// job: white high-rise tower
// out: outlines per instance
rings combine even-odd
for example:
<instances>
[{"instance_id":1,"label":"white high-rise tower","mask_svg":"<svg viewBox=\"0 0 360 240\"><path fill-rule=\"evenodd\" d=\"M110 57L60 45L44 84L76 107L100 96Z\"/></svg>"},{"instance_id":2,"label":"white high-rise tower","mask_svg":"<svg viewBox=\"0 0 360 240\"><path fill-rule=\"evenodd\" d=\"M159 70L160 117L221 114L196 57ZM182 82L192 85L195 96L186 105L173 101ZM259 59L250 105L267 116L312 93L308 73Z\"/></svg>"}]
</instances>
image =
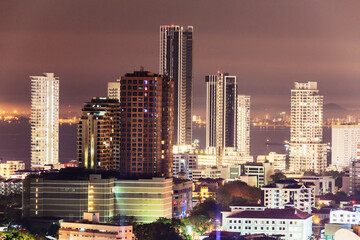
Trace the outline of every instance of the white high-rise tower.
<instances>
[{"instance_id":1,"label":"white high-rise tower","mask_svg":"<svg viewBox=\"0 0 360 240\"><path fill-rule=\"evenodd\" d=\"M108 82L108 98L113 99L118 99L119 103L120 101L120 78L119 80L118 78L116 82Z\"/></svg>"},{"instance_id":2,"label":"white high-rise tower","mask_svg":"<svg viewBox=\"0 0 360 240\"><path fill-rule=\"evenodd\" d=\"M59 150L59 77L54 77L54 73L44 73L44 76L30 76L31 82L31 166L33 169L38 168L42 168L46 165L50 164L57 168L59 163L58 159L59 155L58 148Z\"/></svg>"},{"instance_id":3,"label":"white high-rise tower","mask_svg":"<svg viewBox=\"0 0 360 240\"><path fill-rule=\"evenodd\" d=\"M295 81L295 88L291 90L291 123L290 146L290 171L293 172L300 173L307 171L318 173L324 172L327 166L326 149L326 144L323 144L322 128L323 114L323 96L320 96L317 87L317 82L299 83Z\"/></svg>"},{"instance_id":4,"label":"white high-rise tower","mask_svg":"<svg viewBox=\"0 0 360 240\"><path fill-rule=\"evenodd\" d=\"M159 72L160 74L169 76L174 82L174 135L173 137L174 145L190 145L192 141L192 76L193 66L192 62L193 54L193 26L188 26L187 28L177 25L165 25L160 27L160 57Z\"/></svg>"},{"instance_id":5,"label":"white high-rise tower","mask_svg":"<svg viewBox=\"0 0 360 240\"><path fill-rule=\"evenodd\" d=\"M244 156L249 156L250 154L250 96L246 95L238 95L237 98L237 152Z\"/></svg>"}]
</instances>

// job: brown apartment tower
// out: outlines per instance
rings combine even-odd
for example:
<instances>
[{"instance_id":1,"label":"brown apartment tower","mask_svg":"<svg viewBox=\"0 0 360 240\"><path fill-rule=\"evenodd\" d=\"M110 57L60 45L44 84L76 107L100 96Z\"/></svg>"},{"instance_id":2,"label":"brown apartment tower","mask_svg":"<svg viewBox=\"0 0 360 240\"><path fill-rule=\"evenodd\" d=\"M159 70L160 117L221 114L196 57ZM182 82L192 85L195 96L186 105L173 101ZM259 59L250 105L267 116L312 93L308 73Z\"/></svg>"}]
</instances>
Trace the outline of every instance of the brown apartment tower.
<instances>
[{"instance_id":1,"label":"brown apartment tower","mask_svg":"<svg viewBox=\"0 0 360 240\"><path fill-rule=\"evenodd\" d=\"M120 81L120 103L121 107L120 122L120 171L123 175L140 176L155 176L172 177L172 152L173 146L174 92L174 82L167 77L146 71L134 71L136 72L124 74Z\"/></svg>"}]
</instances>

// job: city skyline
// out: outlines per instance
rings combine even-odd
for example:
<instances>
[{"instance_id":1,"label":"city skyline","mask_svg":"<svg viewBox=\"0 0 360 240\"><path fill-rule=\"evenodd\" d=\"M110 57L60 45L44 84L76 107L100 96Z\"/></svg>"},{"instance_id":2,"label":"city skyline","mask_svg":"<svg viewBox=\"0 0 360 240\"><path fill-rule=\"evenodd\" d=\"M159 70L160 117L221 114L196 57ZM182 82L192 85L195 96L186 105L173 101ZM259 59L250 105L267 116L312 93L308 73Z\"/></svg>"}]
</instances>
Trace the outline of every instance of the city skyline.
<instances>
[{"instance_id":1,"label":"city skyline","mask_svg":"<svg viewBox=\"0 0 360 240\"><path fill-rule=\"evenodd\" d=\"M355 27L360 21L357 16L357 2L349 1L349 5L332 1L313 3L306 1L301 3L284 1L280 4L261 2L238 1L220 5L228 14L222 21L216 21L206 14L220 7L219 3L210 1L198 12L199 3L187 2L186 15L183 14L184 8L179 2L163 3L151 3L156 13L168 8L177 9L171 14L159 14L148 19L149 13L135 7L140 3L148 7L146 2L128 3L105 3L91 0L88 7L75 2L65 1L58 3L37 2L36 7L31 1L20 4L4 0L0 12L0 31L7 37L0 40L0 50L4 56L0 62L0 68L8 70L0 72L0 79L7 79L0 82L0 109L30 111L28 87L26 82L27 76L46 71L56 72L62 78L61 103L62 113L72 104L72 111L80 113L82 103L94 96L106 96L106 83L115 80L124 73L137 69L142 65L149 71L157 72L158 66L159 26L165 24L192 25L196 31L194 49L194 98L194 114L205 116L205 95L203 79L208 73L217 71L230 72L239 77L238 84L244 94L252 96L253 113L262 109L279 109L288 110L289 89L294 81L318 81L326 98L326 103L334 102L350 109L357 108L360 74L357 69L358 55L359 50L357 44L358 34ZM123 19L130 19L134 12L144 17L128 22ZM36 14L36 18L29 16L44 9L55 10L45 14ZM91 19L93 15L104 16L98 20ZM342 88L338 90L337 85L338 80L342 81ZM147 40L143 42L140 36L144 36ZM142 57L131 57L132 52L136 55ZM16 14L15 9L23 13Z\"/></svg>"}]
</instances>

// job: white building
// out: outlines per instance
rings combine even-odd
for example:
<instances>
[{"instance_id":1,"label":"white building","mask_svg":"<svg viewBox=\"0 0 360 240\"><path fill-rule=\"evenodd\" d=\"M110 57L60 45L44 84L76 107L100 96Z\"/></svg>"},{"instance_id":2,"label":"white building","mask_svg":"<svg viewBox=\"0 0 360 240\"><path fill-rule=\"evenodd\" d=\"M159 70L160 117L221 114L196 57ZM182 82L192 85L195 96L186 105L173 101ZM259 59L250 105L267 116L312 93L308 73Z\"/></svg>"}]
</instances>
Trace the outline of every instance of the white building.
<instances>
[{"instance_id":1,"label":"white building","mask_svg":"<svg viewBox=\"0 0 360 240\"><path fill-rule=\"evenodd\" d=\"M319 91L317 88L317 82L299 83L295 81L295 88L291 90L291 121L290 144L290 171L292 172L301 173L305 171L311 171L318 173L324 172L327 166L326 149L326 144L323 144L322 128L323 118L323 96L319 95Z\"/></svg>"},{"instance_id":2,"label":"white building","mask_svg":"<svg viewBox=\"0 0 360 240\"><path fill-rule=\"evenodd\" d=\"M160 27L160 55L159 74L168 75L174 82L174 135L173 137L174 145L191 145L192 141L192 99L193 57L193 26L184 27L177 25L164 25Z\"/></svg>"},{"instance_id":3,"label":"white building","mask_svg":"<svg viewBox=\"0 0 360 240\"><path fill-rule=\"evenodd\" d=\"M21 170L25 170L25 163L22 161L8 161L5 163L0 163L0 176L3 178L7 179L11 178L11 175L15 173L15 171Z\"/></svg>"},{"instance_id":4,"label":"white building","mask_svg":"<svg viewBox=\"0 0 360 240\"><path fill-rule=\"evenodd\" d=\"M59 240L75 240L86 239L109 240L134 240L135 236L133 232L133 226L124 226L99 223L99 213L84 213L84 217L82 221L74 222L62 222L59 231Z\"/></svg>"},{"instance_id":5,"label":"white building","mask_svg":"<svg viewBox=\"0 0 360 240\"><path fill-rule=\"evenodd\" d=\"M108 82L108 89L107 89L108 91L107 96L108 94L108 98L113 99L118 99L120 103L120 89L121 91L120 87L121 83L120 85L120 79L119 79L115 82Z\"/></svg>"},{"instance_id":6,"label":"white building","mask_svg":"<svg viewBox=\"0 0 360 240\"><path fill-rule=\"evenodd\" d=\"M332 158L331 156L332 165L336 167L337 169L342 170L348 167L351 161L356 160L357 144L360 143L360 125L333 125L332 128L332 152L331 150Z\"/></svg>"},{"instance_id":7,"label":"white building","mask_svg":"<svg viewBox=\"0 0 360 240\"><path fill-rule=\"evenodd\" d=\"M289 182L285 181L274 184L272 184L262 187L261 190L263 191L264 199L264 206L271 208L285 208L285 206L292 206L305 212L311 213L311 208L315 205L315 201L314 188L311 187L303 183Z\"/></svg>"},{"instance_id":8,"label":"white building","mask_svg":"<svg viewBox=\"0 0 360 240\"><path fill-rule=\"evenodd\" d=\"M198 157L198 166L216 166L216 155L212 154L199 154Z\"/></svg>"},{"instance_id":9,"label":"white building","mask_svg":"<svg viewBox=\"0 0 360 240\"><path fill-rule=\"evenodd\" d=\"M239 210L234 208L229 212L222 212L223 216L222 218L223 230L231 232L240 232L241 235L256 234L264 234L269 236L274 235L282 235L281 239L292 240L309 240L312 234L312 215L293 208L279 209L255 208L252 210Z\"/></svg>"},{"instance_id":10,"label":"white building","mask_svg":"<svg viewBox=\"0 0 360 240\"><path fill-rule=\"evenodd\" d=\"M203 167L195 169L192 170L192 179L193 181L197 181L201 178L209 178L214 179L221 178L221 169L215 166L213 167L204 167L203 165Z\"/></svg>"},{"instance_id":11,"label":"white building","mask_svg":"<svg viewBox=\"0 0 360 240\"><path fill-rule=\"evenodd\" d=\"M335 185L335 179L331 176L312 176L306 175L308 176L295 177L291 179L301 182L315 185L315 189L314 193L316 196L320 195L324 195L328 193L330 193L334 194L337 192L337 188Z\"/></svg>"},{"instance_id":12,"label":"white building","mask_svg":"<svg viewBox=\"0 0 360 240\"><path fill-rule=\"evenodd\" d=\"M340 210L332 210L330 213L330 224L356 224L356 225L360 224L360 212L354 211Z\"/></svg>"},{"instance_id":13,"label":"white building","mask_svg":"<svg viewBox=\"0 0 360 240\"><path fill-rule=\"evenodd\" d=\"M183 153L179 153L177 154L173 154L173 176L175 177L179 177L177 174L181 172L186 174L185 175L186 178L191 180L192 178L192 170L197 168L198 155L197 154Z\"/></svg>"},{"instance_id":14,"label":"white building","mask_svg":"<svg viewBox=\"0 0 360 240\"><path fill-rule=\"evenodd\" d=\"M59 77L54 77L54 73L45 73L44 76L30 76L31 82L31 168L43 168L46 164L50 164L56 167L59 163L58 159L59 155L58 151L59 147Z\"/></svg>"},{"instance_id":15,"label":"white building","mask_svg":"<svg viewBox=\"0 0 360 240\"><path fill-rule=\"evenodd\" d=\"M273 173L274 175L273 167L271 163L250 163L243 164L243 174L247 176L255 176L257 179L257 186L255 187L261 187L265 185L267 185L270 180L270 177Z\"/></svg>"},{"instance_id":16,"label":"white building","mask_svg":"<svg viewBox=\"0 0 360 240\"><path fill-rule=\"evenodd\" d=\"M250 96L244 95L238 95L237 98L237 150L241 155L248 156L250 155Z\"/></svg>"},{"instance_id":17,"label":"white building","mask_svg":"<svg viewBox=\"0 0 360 240\"><path fill-rule=\"evenodd\" d=\"M274 170L286 171L286 154L279 154L275 152L271 152L267 155L258 155L257 158L257 162L259 163L263 163L267 161L271 163L272 163Z\"/></svg>"}]
</instances>

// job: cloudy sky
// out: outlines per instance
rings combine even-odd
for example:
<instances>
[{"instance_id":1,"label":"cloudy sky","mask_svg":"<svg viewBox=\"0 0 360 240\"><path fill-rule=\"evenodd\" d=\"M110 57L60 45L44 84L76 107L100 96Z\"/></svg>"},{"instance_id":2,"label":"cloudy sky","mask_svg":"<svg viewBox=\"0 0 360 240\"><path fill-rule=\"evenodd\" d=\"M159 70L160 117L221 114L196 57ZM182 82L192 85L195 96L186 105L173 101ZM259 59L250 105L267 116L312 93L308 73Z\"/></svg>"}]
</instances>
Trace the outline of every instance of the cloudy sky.
<instances>
[{"instance_id":1,"label":"cloudy sky","mask_svg":"<svg viewBox=\"0 0 360 240\"><path fill-rule=\"evenodd\" d=\"M64 112L69 104L73 111L79 111L83 102L90 100L94 96L105 96L107 83L126 73L144 66L146 70L158 72L159 26L165 24L194 25L194 98L194 113L203 115L205 104L204 75L215 74L218 69L238 76L239 93L252 95L252 104L254 111L265 110L288 110L289 106L290 91L294 81L318 81L320 90L325 97L325 103L336 103L351 110L360 107L360 1L315 0L250 0L246 1L236 0L170 0L28 0L0 0L0 109L30 111L30 75L38 75L44 72L53 72L60 77L61 104Z\"/></svg>"}]
</instances>

